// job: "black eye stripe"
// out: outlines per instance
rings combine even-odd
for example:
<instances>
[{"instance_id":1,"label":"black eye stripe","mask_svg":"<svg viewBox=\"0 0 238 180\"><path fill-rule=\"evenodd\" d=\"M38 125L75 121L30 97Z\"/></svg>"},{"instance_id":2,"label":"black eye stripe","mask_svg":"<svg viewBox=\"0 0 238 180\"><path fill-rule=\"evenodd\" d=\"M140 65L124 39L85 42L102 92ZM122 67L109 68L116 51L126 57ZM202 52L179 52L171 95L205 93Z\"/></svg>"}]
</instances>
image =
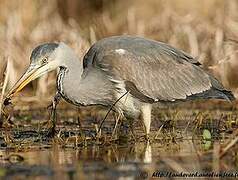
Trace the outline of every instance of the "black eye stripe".
<instances>
[{"instance_id":1,"label":"black eye stripe","mask_svg":"<svg viewBox=\"0 0 238 180\"><path fill-rule=\"evenodd\" d=\"M35 62L39 60L42 60L44 56L45 57L47 57L60 45L56 43L44 43L46 44L42 44L36 47L32 52L30 59L31 61Z\"/></svg>"}]
</instances>

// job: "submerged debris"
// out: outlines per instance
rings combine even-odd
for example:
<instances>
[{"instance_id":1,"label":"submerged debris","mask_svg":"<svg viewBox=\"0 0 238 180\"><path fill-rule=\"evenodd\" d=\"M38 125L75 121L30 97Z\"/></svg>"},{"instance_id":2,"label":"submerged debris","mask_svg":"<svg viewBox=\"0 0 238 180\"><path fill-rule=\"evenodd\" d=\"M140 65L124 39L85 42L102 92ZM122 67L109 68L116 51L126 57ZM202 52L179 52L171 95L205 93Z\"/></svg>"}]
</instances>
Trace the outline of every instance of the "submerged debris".
<instances>
[{"instance_id":1,"label":"submerged debris","mask_svg":"<svg viewBox=\"0 0 238 180\"><path fill-rule=\"evenodd\" d=\"M12 98L7 97L9 98L5 98L4 103L3 101L4 106L8 106L8 105L12 104L11 99Z\"/></svg>"}]
</instances>

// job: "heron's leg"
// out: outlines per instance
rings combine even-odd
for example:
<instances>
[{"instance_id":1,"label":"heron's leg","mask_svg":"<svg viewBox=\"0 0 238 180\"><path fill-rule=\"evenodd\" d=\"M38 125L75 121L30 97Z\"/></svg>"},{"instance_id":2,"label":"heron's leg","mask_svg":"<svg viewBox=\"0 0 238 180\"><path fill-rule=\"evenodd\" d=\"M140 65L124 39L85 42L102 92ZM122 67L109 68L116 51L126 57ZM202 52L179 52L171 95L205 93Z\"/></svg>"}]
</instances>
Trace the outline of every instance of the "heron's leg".
<instances>
[{"instance_id":1,"label":"heron's leg","mask_svg":"<svg viewBox=\"0 0 238 180\"><path fill-rule=\"evenodd\" d=\"M141 115L142 121L144 125L146 136L147 141L149 138L150 129L151 121L151 111L152 107L151 104L143 104L141 107Z\"/></svg>"},{"instance_id":2,"label":"heron's leg","mask_svg":"<svg viewBox=\"0 0 238 180\"><path fill-rule=\"evenodd\" d=\"M151 163L152 161L152 153L151 146L149 141L148 140L144 147L143 152L143 156L144 154L143 158L143 162L146 163Z\"/></svg>"},{"instance_id":3,"label":"heron's leg","mask_svg":"<svg viewBox=\"0 0 238 180\"><path fill-rule=\"evenodd\" d=\"M57 92L52 101L51 105L48 106L49 109L51 107L52 108L50 114L50 124L51 124L49 128L49 134L50 136L54 136L55 132L56 122L57 119L56 108L61 98L61 95Z\"/></svg>"}]
</instances>

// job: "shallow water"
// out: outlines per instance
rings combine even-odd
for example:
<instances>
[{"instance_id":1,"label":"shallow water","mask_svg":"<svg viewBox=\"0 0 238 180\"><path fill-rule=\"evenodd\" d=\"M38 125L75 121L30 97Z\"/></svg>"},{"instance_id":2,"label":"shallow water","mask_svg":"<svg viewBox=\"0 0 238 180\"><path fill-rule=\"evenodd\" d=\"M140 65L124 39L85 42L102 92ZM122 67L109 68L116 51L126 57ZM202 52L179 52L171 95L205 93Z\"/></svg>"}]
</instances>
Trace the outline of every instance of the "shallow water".
<instances>
[{"instance_id":1,"label":"shallow water","mask_svg":"<svg viewBox=\"0 0 238 180\"><path fill-rule=\"evenodd\" d=\"M86 179L139 179L152 178L156 173L160 173L160 176L166 176L166 173L185 172L191 173L210 172L214 171L214 158L216 159L212 153L199 154L197 149L200 145L189 140L174 144L170 144L162 148L161 144L154 143L150 145L146 143L136 143L132 145L122 146L113 145L107 146L95 146L72 149L73 148L61 148L59 145L55 144L49 149L44 148L42 149L26 150L17 152L10 150L1 150L1 163L0 176L10 179L18 178L23 179L27 178L32 179ZM224 167L228 167L231 171L231 167L224 162L220 170L228 170Z\"/></svg>"},{"instance_id":2,"label":"shallow water","mask_svg":"<svg viewBox=\"0 0 238 180\"><path fill-rule=\"evenodd\" d=\"M167 171L175 172L177 170L181 170L184 172L202 171L206 166L206 169L212 169L212 159L209 154L206 156L207 160L199 160L199 157L191 140L184 143L170 145L165 148L160 145L155 143L151 145L146 143L137 143L132 145L124 146L111 145L109 146L96 146L73 149L71 148L61 148L55 143L52 148L47 149L27 150L18 152L9 150L1 150L0 152L2 157L1 164L2 169L0 174L6 178L14 178L18 177L25 178L34 178L38 179L42 178L79 179L79 178L86 179L90 178L103 179L127 178L130 179L151 177L153 173L159 170L160 172Z\"/></svg>"},{"instance_id":3,"label":"shallow water","mask_svg":"<svg viewBox=\"0 0 238 180\"><path fill-rule=\"evenodd\" d=\"M14 129L2 129L0 139L0 177L3 179L109 179L148 179L158 177L169 179L176 177L195 174L197 176L201 173L221 172L222 171L227 172L231 171L235 174L238 164L237 145L233 146L225 155L221 157L220 153L229 141L235 138L233 132L237 127L237 111L208 111L188 110L171 110L162 112L154 117L155 119L152 124L152 131L149 143L145 141L139 122L134 123L134 137L127 125L124 125L121 132L124 136L117 134L111 140L111 134L113 130L114 121L107 120L103 126L101 138L95 138L95 125L99 123L100 118L83 117L84 121L80 124L74 114L67 111L67 115L62 111L59 112L60 119L57 126L57 137L52 139L45 136L45 132L41 126L42 117L33 111L31 118L25 116L28 112L18 114ZM156 121L156 118L162 119L162 121ZM207 179L207 176L204 177L198 179ZM66 116L67 120L62 117Z\"/></svg>"}]
</instances>

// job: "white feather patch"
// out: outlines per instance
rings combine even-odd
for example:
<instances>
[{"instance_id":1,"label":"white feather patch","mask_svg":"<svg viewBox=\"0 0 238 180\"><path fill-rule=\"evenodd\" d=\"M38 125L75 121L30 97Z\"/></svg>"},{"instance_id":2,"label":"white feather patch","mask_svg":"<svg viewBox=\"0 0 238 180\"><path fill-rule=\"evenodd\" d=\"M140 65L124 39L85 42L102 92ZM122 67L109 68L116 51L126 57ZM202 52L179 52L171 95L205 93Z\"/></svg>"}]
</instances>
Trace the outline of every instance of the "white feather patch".
<instances>
[{"instance_id":1,"label":"white feather patch","mask_svg":"<svg viewBox=\"0 0 238 180\"><path fill-rule=\"evenodd\" d=\"M122 49L117 49L115 50L118 54L122 55L126 53L126 50Z\"/></svg>"}]
</instances>

